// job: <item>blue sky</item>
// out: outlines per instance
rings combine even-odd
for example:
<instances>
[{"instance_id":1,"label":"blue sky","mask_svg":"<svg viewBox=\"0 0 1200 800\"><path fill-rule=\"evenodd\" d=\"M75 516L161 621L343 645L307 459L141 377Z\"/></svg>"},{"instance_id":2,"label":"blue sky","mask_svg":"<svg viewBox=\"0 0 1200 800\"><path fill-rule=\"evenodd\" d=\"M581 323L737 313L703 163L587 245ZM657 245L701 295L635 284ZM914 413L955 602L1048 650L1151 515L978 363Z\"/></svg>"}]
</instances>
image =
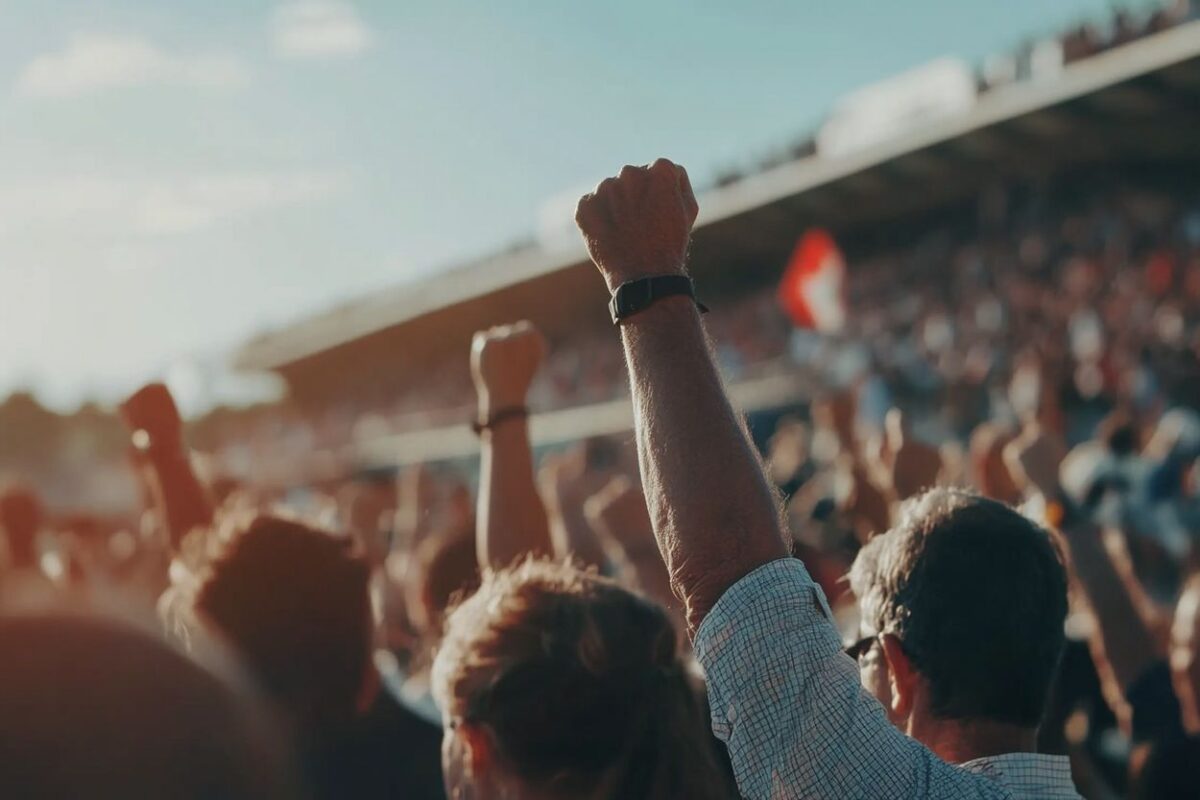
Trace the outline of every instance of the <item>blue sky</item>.
<instances>
[{"instance_id":1,"label":"blue sky","mask_svg":"<svg viewBox=\"0 0 1200 800\"><path fill-rule=\"evenodd\" d=\"M837 0L607 0L603 3L427 0L207 0L0 0L0 393L29 386L55 407L69 408L87 396L110 401L150 376L188 374L191 362L212 363L250 335L364 292L428 273L530 234L546 198L588 186L624 163L648 161L661 154L685 163L699 183L729 165L746 165L812 127L844 92L946 54L977 60L1081 19L1104 20L1111 3L1100 0Z\"/></svg>"}]
</instances>

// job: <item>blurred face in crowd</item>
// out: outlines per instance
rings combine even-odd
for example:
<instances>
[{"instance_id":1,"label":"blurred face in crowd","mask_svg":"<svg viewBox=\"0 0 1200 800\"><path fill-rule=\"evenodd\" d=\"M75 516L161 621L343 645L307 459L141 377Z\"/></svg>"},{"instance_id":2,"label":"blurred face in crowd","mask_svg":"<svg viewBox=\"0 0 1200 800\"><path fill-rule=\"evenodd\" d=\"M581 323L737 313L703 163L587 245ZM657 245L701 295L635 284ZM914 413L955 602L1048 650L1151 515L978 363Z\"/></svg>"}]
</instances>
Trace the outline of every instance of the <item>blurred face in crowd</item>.
<instances>
[{"instance_id":1,"label":"blurred face in crowd","mask_svg":"<svg viewBox=\"0 0 1200 800\"><path fill-rule=\"evenodd\" d=\"M1170 663L1174 688L1179 698L1187 727L1194 732L1200 731L1200 580L1193 579L1183 593L1177 607L1171 631Z\"/></svg>"}]
</instances>

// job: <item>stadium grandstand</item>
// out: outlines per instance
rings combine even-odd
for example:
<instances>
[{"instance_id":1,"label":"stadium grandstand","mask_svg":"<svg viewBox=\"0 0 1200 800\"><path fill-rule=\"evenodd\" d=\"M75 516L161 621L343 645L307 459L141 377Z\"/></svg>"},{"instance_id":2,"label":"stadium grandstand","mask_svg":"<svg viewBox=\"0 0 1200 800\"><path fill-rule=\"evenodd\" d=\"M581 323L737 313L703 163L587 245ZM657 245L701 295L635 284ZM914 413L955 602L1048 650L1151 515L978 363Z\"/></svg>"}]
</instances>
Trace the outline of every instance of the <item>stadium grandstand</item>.
<instances>
[{"instance_id":1,"label":"stadium grandstand","mask_svg":"<svg viewBox=\"0 0 1200 800\"><path fill-rule=\"evenodd\" d=\"M849 274L883 249L914 246L930 227L951 219L977 226L991 197L1054 190L1056 186L1118 184L1126 171L1171 187L1200 170L1200 21L1187 21L1112 47L1081 54L1070 35L1055 41L1058 49L1029 48L1023 65L961 82L964 65L944 60L846 98L812 140L795 149L801 156L745 176L723 176L702 198L690 265L702 293L770 328L770 344L729 372L735 395L747 412L803 404L808 383L789 360L789 323L773 302L774 290L800 234L811 228L827 229L845 252ZM478 448L464 422L471 410L458 404L470 397L467 354L473 331L516 319L529 318L546 333L555 351L589 360L588 336L608 337L602 284L579 241L545 239L474 261L424 281L408 283L257 337L236 355L237 369L275 371L285 379L298 406L317 415L354 397L357 411L389 408L387 423L354 432L353 460L365 466L385 466L467 456ZM632 416L619 376L613 385L590 391L545 392L532 433L541 444L624 431ZM958 94L939 83L938 97L958 99L935 107L924 105L920 85L935 79L959 84ZM848 140L837 132L866 127L872 135ZM457 388L439 396L431 382ZM714 333L720 346L722 325L716 311Z\"/></svg>"}]
</instances>

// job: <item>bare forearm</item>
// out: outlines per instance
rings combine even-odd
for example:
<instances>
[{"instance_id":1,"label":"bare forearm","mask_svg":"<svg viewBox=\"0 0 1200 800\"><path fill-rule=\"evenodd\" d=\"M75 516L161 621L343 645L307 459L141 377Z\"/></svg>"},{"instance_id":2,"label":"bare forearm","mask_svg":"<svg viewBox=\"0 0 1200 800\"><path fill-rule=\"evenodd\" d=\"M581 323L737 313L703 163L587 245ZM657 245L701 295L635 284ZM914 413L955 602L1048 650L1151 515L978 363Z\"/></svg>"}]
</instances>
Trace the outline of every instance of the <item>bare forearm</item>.
<instances>
[{"instance_id":1,"label":"bare forearm","mask_svg":"<svg viewBox=\"0 0 1200 800\"><path fill-rule=\"evenodd\" d=\"M786 555L779 508L743 424L730 405L714 363L695 304L678 280L686 277L686 259L691 231L700 210L685 169L662 157L646 167L627 165L580 199L575 216L589 251L615 301L633 300L635 290L652 299L656 277L671 279L675 294L657 293L658 301L650 304L617 302L618 316L624 316L622 335L631 380L640 465L653 528L675 592L684 602L689 625L695 630L726 589L756 567Z\"/></svg>"},{"instance_id":2,"label":"bare forearm","mask_svg":"<svg viewBox=\"0 0 1200 800\"><path fill-rule=\"evenodd\" d=\"M689 624L694 630L728 587L761 564L787 555L777 499L767 483L760 460L738 415L733 411L716 368L694 303L686 297L667 298L622 324L622 331L633 396L639 460L655 535L675 589L685 603Z\"/></svg>"},{"instance_id":3,"label":"bare forearm","mask_svg":"<svg viewBox=\"0 0 1200 800\"><path fill-rule=\"evenodd\" d=\"M575 498L564 497L560 495L554 499L554 511L551 532L555 555L568 556L587 566L603 567L608 560L597 534L593 529L584 512L582 504Z\"/></svg>"},{"instance_id":4,"label":"bare forearm","mask_svg":"<svg viewBox=\"0 0 1200 800\"><path fill-rule=\"evenodd\" d=\"M1074 531L1070 538L1071 556L1075 574L1083 588L1096 618L1099 642L1123 692L1153 664L1161 658L1155 640L1105 549L1097 529Z\"/></svg>"},{"instance_id":5,"label":"bare forearm","mask_svg":"<svg viewBox=\"0 0 1200 800\"><path fill-rule=\"evenodd\" d=\"M481 566L503 567L528 554L550 555L552 551L548 519L534 480L532 452L528 436L528 427L525 419L512 419L484 432L481 462L481 480L477 518L477 548Z\"/></svg>"},{"instance_id":6,"label":"bare forearm","mask_svg":"<svg viewBox=\"0 0 1200 800\"><path fill-rule=\"evenodd\" d=\"M162 524L166 527L172 548L177 549L185 536L194 528L211 524L214 512L212 501L193 470L188 449L184 441L182 420L168 388L163 383L150 383L140 388L120 405L120 414L133 437L134 447L139 451L132 454L133 461L147 481Z\"/></svg>"},{"instance_id":7,"label":"bare forearm","mask_svg":"<svg viewBox=\"0 0 1200 800\"><path fill-rule=\"evenodd\" d=\"M172 549L178 549L183 538L193 529L211 524L214 512L211 499L194 472L185 445L150 454L148 461L153 475L154 495L161 519L166 527Z\"/></svg>"}]
</instances>

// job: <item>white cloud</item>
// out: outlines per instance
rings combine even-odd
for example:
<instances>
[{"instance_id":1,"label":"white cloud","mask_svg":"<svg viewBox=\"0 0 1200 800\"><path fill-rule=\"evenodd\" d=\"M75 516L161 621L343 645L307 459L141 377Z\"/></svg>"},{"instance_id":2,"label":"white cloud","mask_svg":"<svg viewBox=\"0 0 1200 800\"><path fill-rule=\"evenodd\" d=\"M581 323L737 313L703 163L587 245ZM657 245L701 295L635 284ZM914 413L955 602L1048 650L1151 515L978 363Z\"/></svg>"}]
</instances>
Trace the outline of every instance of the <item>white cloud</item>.
<instances>
[{"instance_id":1,"label":"white cloud","mask_svg":"<svg viewBox=\"0 0 1200 800\"><path fill-rule=\"evenodd\" d=\"M276 55L285 58L313 58L356 55L371 47L373 36L353 5L343 0L294 0L277 8L271 26L272 46Z\"/></svg>"},{"instance_id":2,"label":"white cloud","mask_svg":"<svg viewBox=\"0 0 1200 800\"><path fill-rule=\"evenodd\" d=\"M119 88L155 85L187 86L224 89L241 87L249 81L249 69L244 62L234 56L214 54L175 55L140 37L89 33L72 35L62 50L35 57L19 74L16 83L16 94L28 97L66 97Z\"/></svg>"},{"instance_id":3,"label":"white cloud","mask_svg":"<svg viewBox=\"0 0 1200 800\"><path fill-rule=\"evenodd\" d=\"M145 233L154 234L184 233L207 228L221 221L261 211L305 204L331 196L344 186L344 178L338 174L312 172L282 174L246 173L196 177L144 187L133 207L137 226Z\"/></svg>"},{"instance_id":4,"label":"white cloud","mask_svg":"<svg viewBox=\"0 0 1200 800\"><path fill-rule=\"evenodd\" d=\"M11 234L24 233L118 238L128 236L165 236L203 231L220 223L271 210L320 202L343 190L348 180L341 172L301 171L297 172L239 172L205 175L186 175L147 179L134 179L105 176L78 176L42 179L0 186L0 232Z\"/></svg>"}]
</instances>

